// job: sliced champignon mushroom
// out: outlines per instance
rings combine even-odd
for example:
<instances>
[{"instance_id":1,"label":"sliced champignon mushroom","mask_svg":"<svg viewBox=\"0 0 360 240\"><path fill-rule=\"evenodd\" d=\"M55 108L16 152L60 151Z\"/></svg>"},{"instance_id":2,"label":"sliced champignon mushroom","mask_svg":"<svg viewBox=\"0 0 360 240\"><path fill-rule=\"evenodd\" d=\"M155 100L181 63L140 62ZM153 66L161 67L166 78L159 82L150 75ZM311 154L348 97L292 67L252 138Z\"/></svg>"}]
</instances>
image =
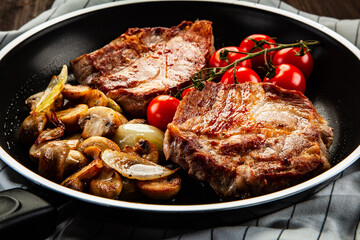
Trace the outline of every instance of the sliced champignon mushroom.
<instances>
[{"instance_id":1,"label":"sliced champignon mushroom","mask_svg":"<svg viewBox=\"0 0 360 240\"><path fill-rule=\"evenodd\" d=\"M93 159L99 158L101 153L101 149L99 147L95 146L89 146L91 147L87 147L84 151L84 155L85 154Z\"/></svg>"},{"instance_id":2,"label":"sliced champignon mushroom","mask_svg":"<svg viewBox=\"0 0 360 240\"><path fill-rule=\"evenodd\" d=\"M99 196L108 198L113 199L117 198L121 192L122 188L122 180L120 176L116 171L109 167L105 166L100 170L99 174L90 181L89 188L89 193Z\"/></svg>"},{"instance_id":3,"label":"sliced champignon mushroom","mask_svg":"<svg viewBox=\"0 0 360 240\"><path fill-rule=\"evenodd\" d=\"M46 115L43 113L33 113L26 118L21 125L19 130L18 135L19 142L25 145L30 145L34 143L34 142L42 131L44 130L46 125L48 121Z\"/></svg>"},{"instance_id":4,"label":"sliced champignon mushroom","mask_svg":"<svg viewBox=\"0 0 360 240\"><path fill-rule=\"evenodd\" d=\"M104 137L98 136L94 136L84 140L81 144L79 144L78 150L82 152L84 152L88 147L92 147L93 146L97 147L102 151L106 150L104 149L109 149L117 151L120 151L120 149L118 145L116 143L109 139Z\"/></svg>"},{"instance_id":5,"label":"sliced champignon mushroom","mask_svg":"<svg viewBox=\"0 0 360 240\"><path fill-rule=\"evenodd\" d=\"M123 185L121 193L118 198L119 199L129 201L139 201L139 199L143 198L144 195L142 194L136 185L136 182L137 180L125 178L122 178L122 185Z\"/></svg>"},{"instance_id":6,"label":"sliced champignon mushroom","mask_svg":"<svg viewBox=\"0 0 360 240\"><path fill-rule=\"evenodd\" d=\"M85 85L77 85L65 84L63 89L62 90L63 97L71 101L77 101L81 99L91 91L91 89L89 86Z\"/></svg>"},{"instance_id":7,"label":"sliced champignon mushroom","mask_svg":"<svg viewBox=\"0 0 360 240\"><path fill-rule=\"evenodd\" d=\"M36 138L35 144L39 144L42 142L59 139L60 138L64 135L64 130L65 128L61 126L58 127L50 129L47 129L41 132L37 139Z\"/></svg>"},{"instance_id":8,"label":"sliced champignon mushroom","mask_svg":"<svg viewBox=\"0 0 360 240\"><path fill-rule=\"evenodd\" d=\"M148 197L148 198L158 200L168 200L174 198L177 194L181 188L181 179L180 175L175 174L169 176L153 180L143 181L136 181L136 184L141 193Z\"/></svg>"},{"instance_id":9,"label":"sliced champignon mushroom","mask_svg":"<svg viewBox=\"0 0 360 240\"><path fill-rule=\"evenodd\" d=\"M72 162L83 162L85 161L84 157L85 157L82 153L76 150L78 145L79 144L71 141L76 141L76 139L72 139L70 140L56 140L55 143L60 143L60 142L64 143L68 145L70 150L68 155L66 159L67 162L68 160L70 165L71 163ZM29 154L30 158L36 163L38 163L41 155L44 148L48 148L51 141L46 141L39 144L34 144L30 147ZM82 163L79 164L82 165Z\"/></svg>"},{"instance_id":10,"label":"sliced champignon mushroom","mask_svg":"<svg viewBox=\"0 0 360 240\"><path fill-rule=\"evenodd\" d=\"M30 147L29 154L29 155L31 159L34 163L38 164L40 156L41 156L42 152L45 147L49 142L43 142L39 144L34 144Z\"/></svg>"},{"instance_id":11,"label":"sliced champignon mushroom","mask_svg":"<svg viewBox=\"0 0 360 240\"><path fill-rule=\"evenodd\" d=\"M96 159L81 169L64 180L61 184L62 185L69 188L79 191L84 192L86 189L91 179L98 174L103 167L104 167L103 162L101 159Z\"/></svg>"},{"instance_id":12,"label":"sliced champignon mushroom","mask_svg":"<svg viewBox=\"0 0 360 240\"><path fill-rule=\"evenodd\" d=\"M122 152L106 149L101 154L101 159L109 166L114 169L126 178L142 180L151 180L156 179L170 175L177 171L177 169L173 170L157 164L155 163L134 155Z\"/></svg>"},{"instance_id":13,"label":"sliced champignon mushroom","mask_svg":"<svg viewBox=\"0 0 360 240\"><path fill-rule=\"evenodd\" d=\"M38 144L42 142L47 141L58 139L62 137L64 135L65 131L65 126L62 122L58 120L56 115L55 112L51 111L50 113L50 117L47 118L49 118L51 123L56 127L54 128L49 128L41 132L37 138L35 142L35 144Z\"/></svg>"},{"instance_id":14,"label":"sliced champignon mushroom","mask_svg":"<svg viewBox=\"0 0 360 240\"><path fill-rule=\"evenodd\" d=\"M109 139L104 137L97 136L93 136L84 140L81 144L79 144L78 150L95 159L99 157L101 152L105 150L105 149L109 149L117 151L121 151L118 145Z\"/></svg>"},{"instance_id":15,"label":"sliced champignon mushroom","mask_svg":"<svg viewBox=\"0 0 360 240\"><path fill-rule=\"evenodd\" d=\"M92 89L86 94L85 94L81 101L83 103L89 106L89 108L97 106L104 106L104 107L108 106L108 97L101 91L97 89Z\"/></svg>"},{"instance_id":16,"label":"sliced champignon mushroom","mask_svg":"<svg viewBox=\"0 0 360 240\"><path fill-rule=\"evenodd\" d=\"M69 135L63 139L60 141L62 141L69 145L70 149L75 150L77 150L79 146L79 145L82 141L82 138L80 133L74 133L76 134Z\"/></svg>"},{"instance_id":17,"label":"sliced champignon mushroom","mask_svg":"<svg viewBox=\"0 0 360 240\"><path fill-rule=\"evenodd\" d=\"M88 86L86 85L75 85L65 84L64 89L63 87L62 93L67 100L74 101L84 103L90 107L97 106L105 106L111 108L116 111L122 113L123 111L119 105L112 99L106 96L104 93L97 89L92 89Z\"/></svg>"},{"instance_id":18,"label":"sliced champignon mushroom","mask_svg":"<svg viewBox=\"0 0 360 240\"><path fill-rule=\"evenodd\" d=\"M40 151L40 155L38 161L38 174L48 179L58 183L62 181L64 177L65 163L70 150L69 146L65 143L60 141L51 141L42 146Z\"/></svg>"},{"instance_id":19,"label":"sliced champignon mushroom","mask_svg":"<svg viewBox=\"0 0 360 240\"><path fill-rule=\"evenodd\" d=\"M63 124L64 122L66 132L73 132L80 131L80 127L78 123L81 116L86 113L87 109L88 111L88 106L85 104L79 104L74 107L73 107L55 112L57 117Z\"/></svg>"},{"instance_id":20,"label":"sliced champignon mushroom","mask_svg":"<svg viewBox=\"0 0 360 240\"><path fill-rule=\"evenodd\" d=\"M89 161L87 157L79 151L70 149L70 150L65 160L64 172L64 176L66 176L66 177L70 175L89 164Z\"/></svg>"},{"instance_id":21,"label":"sliced champignon mushroom","mask_svg":"<svg viewBox=\"0 0 360 240\"><path fill-rule=\"evenodd\" d=\"M120 196L117 198L119 199L127 201L138 201L144 198L144 196L140 191L138 187L136 185L136 181L138 180L133 179L123 178L123 188L122 188Z\"/></svg>"},{"instance_id":22,"label":"sliced champignon mushroom","mask_svg":"<svg viewBox=\"0 0 360 240\"><path fill-rule=\"evenodd\" d=\"M122 124L127 122L126 118L120 118L121 114L109 108L101 106L95 106L97 107L92 107L87 110L84 115L80 117L79 122L80 127L83 131L82 133L82 137L87 138L94 136L111 136L115 134L117 128Z\"/></svg>"}]
</instances>

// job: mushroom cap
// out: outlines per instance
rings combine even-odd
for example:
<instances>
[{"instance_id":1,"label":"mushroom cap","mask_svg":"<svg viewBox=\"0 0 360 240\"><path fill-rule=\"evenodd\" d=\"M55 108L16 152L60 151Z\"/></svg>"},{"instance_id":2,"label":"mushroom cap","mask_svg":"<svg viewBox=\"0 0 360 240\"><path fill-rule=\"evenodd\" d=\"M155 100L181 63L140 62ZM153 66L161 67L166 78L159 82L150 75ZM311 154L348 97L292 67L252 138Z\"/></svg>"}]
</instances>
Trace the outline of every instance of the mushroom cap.
<instances>
[{"instance_id":1,"label":"mushroom cap","mask_svg":"<svg viewBox=\"0 0 360 240\"><path fill-rule=\"evenodd\" d=\"M86 186L88 185L92 178L98 174L103 167L104 167L103 162L101 159L95 159L87 165L64 180L61 184L61 185L80 191L85 191Z\"/></svg>"},{"instance_id":2,"label":"mushroom cap","mask_svg":"<svg viewBox=\"0 0 360 240\"><path fill-rule=\"evenodd\" d=\"M65 162L71 148L64 142L55 140L47 143L40 149L40 152L38 168L38 173L42 176L46 178L55 182L60 182L64 179Z\"/></svg>"},{"instance_id":3,"label":"mushroom cap","mask_svg":"<svg viewBox=\"0 0 360 240\"><path fill-rule=\"evenodd\" d=\"M93 146L97 147L102 151L106 150L104 149L109 149L117 151L120 151L120 149L118 145L116 143L109 139L105 137L97 136L93 136L91 137L86 139L79 144L78 149L78 150L82 152L88 148Z\"/></svg>"},{"instance_id":4,"label":"mushroom cap","mask_svg":"<svg viewBox=\"0 0 360 240\"><path fill-rule=\"evenodd\" d=\"M117 128L122 124L126 123L127 119L117 112L110 108L101 106L90 107L79 119L79 124L82 130L82 137L87 138L94 136L103 136L110 137L115 134Z\"/></svg>"},{"instance_id":5,"label":"mushroom cap","mask_svg":"<svg viewBox=\"0 0 360 240\"><path fill-rule=\"evenodd\" d=\"M63 89L62 91L63 97L72 101L80 100L82 98L86 95L91 91L91 88L89 86L85 85L77 85L65 84Z\"/></svg>"},{"instance_id":6,"label":"mushroom cap","mask_svg":"<svg viewBox=\"0 0 360 240\"><path fill-rule=\"evenodd\" d=\"M25 145L32 145L39 135L45 128L48 121L46 115L42 113L35 113L30 115L22 122L18 134L18 138L21 143Z\"/></svg>"},{"instance_id":7,"label":"mushroom cap","mask_svg":"<svg viewBox=\"0 0 360 240\"><path fill-rule=\"evenodd\" d=\"M66 132L75 132L80 130L80 127L78 123L81 116L86 113L87 109L88 111L88 106L85 104L79 104L74 107L73 107L58 111L56 113L57 118L65 125L65 128Z\"/></svg>"},{"instance_id":8,"label":"mushroom cap","mask_svg":"<svg viewBox=\"0 0 360 240\"><path fill-rule=\"evenodd\" d=\"M122 190L122 179L120 176L116 171L111 168L105 166L101 170L98 175L91 180L89 186L89 192L92 194L99 196L113 199L119 196Z\"/></svg>"},{"instance_id":9,"label":"mushroom cap","mask_svg":"<svg viewBox=\"0 0 360 240\"><path fill-rule=\"evenodd\" d=\"M181 188L181 179L180 175L176 174L158 179L145 181L136 181L136 184L140 191L142 193L149 198L159 200L165 200L173 198L180 190Z\"/></svg>"},{"instance_id":10,"label":"mushroom cap","mask_svg":"<svg viewBox=\"0 0 360 240\"><path fill-rule=\"evenodd\" d=\"M92 89L86 94L85 94L81 101L82 102L89 106L90 108L96 106L108 106L108 97L101 91L97 89Z\"/></svg>"}]
</instances>

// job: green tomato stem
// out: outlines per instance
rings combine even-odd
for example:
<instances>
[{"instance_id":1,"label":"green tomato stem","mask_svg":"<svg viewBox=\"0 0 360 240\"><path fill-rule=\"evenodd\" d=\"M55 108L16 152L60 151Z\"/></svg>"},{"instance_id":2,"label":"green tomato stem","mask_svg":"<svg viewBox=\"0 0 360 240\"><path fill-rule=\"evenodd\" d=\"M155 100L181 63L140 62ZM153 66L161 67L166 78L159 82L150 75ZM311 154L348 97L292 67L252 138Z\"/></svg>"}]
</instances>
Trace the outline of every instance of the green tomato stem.
<instances>
[{"instance_id":1,"label":"green tomato stem","mask_svg":"<svg viewBox=\"0 0 360 240\"><path fill-rule=\"evenodd\" d=\"M277 47L264 49L258 52L253 53L237 52L240 53L248 55L244 57L243 57L224 67L217 68L215 68L221 70L217 72L212 76L204 80L205 81L211 81L215 79L219 76L226 72L229 69L233 67L238 64L238 63L257 56L262 55L265 53L276 51L287 48L294 47L299 47L303 46L307 47L312 45L316 45L320 43L319 41L313 40L309 40L307 41L300 41L296 43L287 44L271 43L267 42L267 44L276 45L276 46ZM212 68L206 68L202 70L210 70L214 68Z\"/></svg>"},{"instance_id":2,"label":"green tomato stem","mask_svg":"<svg viewBox=\"0 0 360 240\"><path fill-rule=\"evenodd\" d=\"M203 88L205 81L212 81L223 74L229 69L237 65L241 62L252 58L261 55L287 48L299 47L306 48L306 51L308 51L308 47L310 46L319 44L321 42L314 40L308 40L304 41L302 40L295 43L286 44L276 43L271 43L265 40L264 42L269 45L274 45L276 47L263 49L257 52L251 53L246 52L226 51L237 53L246 54L246 56L239 59L228 65L224 67L219 67L205 68L197 72L191 79L193 83L192 85L189 85L179 90L175 95L176 98L181 99L181 93L186 89L192 87L199 90ZM207 75L203 78L204 73Z\"/></svg>"}]
</instances>

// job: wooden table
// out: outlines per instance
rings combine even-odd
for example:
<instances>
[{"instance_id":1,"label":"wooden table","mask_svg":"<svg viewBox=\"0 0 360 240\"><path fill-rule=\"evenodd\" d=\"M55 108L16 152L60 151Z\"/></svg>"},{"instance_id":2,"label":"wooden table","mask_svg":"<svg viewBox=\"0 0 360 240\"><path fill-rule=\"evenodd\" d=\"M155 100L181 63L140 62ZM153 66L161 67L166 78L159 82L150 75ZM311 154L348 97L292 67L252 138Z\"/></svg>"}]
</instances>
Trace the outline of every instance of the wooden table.
<instances>
[{"instance_id":1,"label":"wooden table","mask_svg":"<svg viewBox=\"0 0 360 240\"><path fill-rule=\"evenodd\" d=\"M5 31L17 29L30 20L38 15L42 12L50 8L54 0L0 0L0 31ZM300 10L319 15L333 17L343 19L349 19L360 18L360 0L282 0Z\"/></svg>"}]
</instances>

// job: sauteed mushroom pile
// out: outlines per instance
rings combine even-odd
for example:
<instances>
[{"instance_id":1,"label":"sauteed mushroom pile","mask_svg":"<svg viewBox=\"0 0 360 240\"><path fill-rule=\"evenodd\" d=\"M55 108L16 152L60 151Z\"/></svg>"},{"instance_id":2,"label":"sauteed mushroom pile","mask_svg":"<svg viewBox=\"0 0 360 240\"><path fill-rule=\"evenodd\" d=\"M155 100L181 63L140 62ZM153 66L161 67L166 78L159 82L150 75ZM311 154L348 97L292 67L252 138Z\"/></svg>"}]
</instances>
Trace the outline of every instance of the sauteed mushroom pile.
<instances>
[{"instance_id":1,"label":"sauteed mushroom pile","mask_svg":"<svg viewBox=\"0 0 360 240\"><path fill-rule=\"evenodd\" d=\"M19 142L30 147L29 154L31 159L38 167L38 173L42 176L69 188L103 197L115 199L134 199L138 201L144 196L151 199L162 200L172 199L179 192L181 185L181 177L176 173L177 169L171 169L165 166L166 162L163 157L162 143L164 134L161 130L147 124L145 119L134 119L129 121L122 113L121 107L100 91L87 86L67 84L67 68L65 64L60 74L52 78L46 90L31 96L25 101L31 111L29 116L23 121L19 131Z\"/></svg>"}]
</instances>

